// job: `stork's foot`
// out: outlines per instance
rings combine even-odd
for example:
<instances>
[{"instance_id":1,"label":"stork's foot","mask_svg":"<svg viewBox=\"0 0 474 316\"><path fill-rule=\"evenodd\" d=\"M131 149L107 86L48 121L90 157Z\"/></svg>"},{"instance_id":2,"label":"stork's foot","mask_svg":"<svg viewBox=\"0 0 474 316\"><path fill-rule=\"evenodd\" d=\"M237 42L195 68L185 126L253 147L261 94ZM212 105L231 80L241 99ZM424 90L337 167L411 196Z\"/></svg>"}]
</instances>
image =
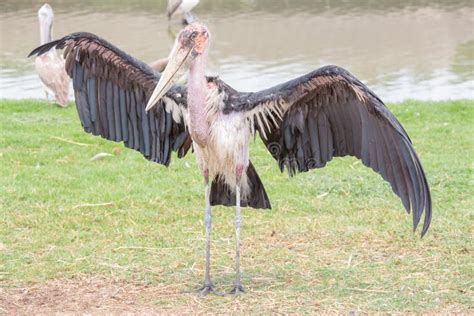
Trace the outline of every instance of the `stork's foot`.
<instances>
[{"instance_id":1,"label":"stork's foot","mask_svg":"<svg viewBox=\"0 0 474 316\"><path fill-rule=\"evenodd\" d=\"M234 286L230 292L228 293L235 295L239 295L245 293L245 292L242 286L240 284L238 285L234 285Z\"/></svg>"},{"instance_id":2,"label":"stork's foot","mask_svg":"<svg viewBox=\"0 0 474 316\"><path fill-rule=\"evenodd\" d=\"M214 286L211 284L207 285L205 285L202 287L196 290L197 293L203 296L204 296L210 293L214 292Z\"/></svg>"}]
</instances>

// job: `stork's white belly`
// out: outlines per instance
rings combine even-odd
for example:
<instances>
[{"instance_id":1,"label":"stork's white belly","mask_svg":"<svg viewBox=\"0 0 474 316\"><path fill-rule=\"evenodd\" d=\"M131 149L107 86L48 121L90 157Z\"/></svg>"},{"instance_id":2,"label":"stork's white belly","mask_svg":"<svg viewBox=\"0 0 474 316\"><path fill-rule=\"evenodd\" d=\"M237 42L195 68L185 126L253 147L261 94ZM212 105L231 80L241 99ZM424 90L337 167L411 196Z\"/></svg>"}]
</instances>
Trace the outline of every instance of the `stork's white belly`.
<instances>
[{"instance_id":1,"label":"stork's white belly","mask_svg":"<svg viewBox=\"0 0 474 316\"><path fill-rule=\"evenodd\" d=\"M197 160L202 170L208 170L211 179L217 176L221 176L230 187L234 190L236 185L240 185L243 193L247 192L248 185L245 171L249 163L249 154L248 150L250 138L250 132L247 120L243 116L238 113L233 113L226 115L219 113L211 124L210 139L204 147L195 144ZM243 168L242 178L239 180L236 175L237 168Z\"/></svg>"},{"instance_id":2,"label":"stork's white belly","mask_svg":"<svg viewBox=\"0 0 474 316\"><path fill-rule=\"evenodd\" d=\"M229 157L234 157L237 163L249 164L245 159L248 159L247 150L250 136L248 126L246 119L237 113L234 113L226 115L220 114L212 126L211 133L211 145L219 152Z\"/></svg>"}]
</instances>

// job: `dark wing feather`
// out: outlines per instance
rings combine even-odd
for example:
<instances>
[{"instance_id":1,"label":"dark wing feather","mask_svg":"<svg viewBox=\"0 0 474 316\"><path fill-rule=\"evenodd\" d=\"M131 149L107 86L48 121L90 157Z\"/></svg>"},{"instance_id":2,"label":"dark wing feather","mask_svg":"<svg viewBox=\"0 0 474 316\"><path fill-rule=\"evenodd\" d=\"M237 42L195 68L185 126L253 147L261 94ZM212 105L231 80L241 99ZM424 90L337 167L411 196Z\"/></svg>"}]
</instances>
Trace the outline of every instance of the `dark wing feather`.
<instances>
[{"instance_id":1,"label":"dark wing feather","mask_svg":"<svg viewBox=\"0 0 474 316\"><path fill-rule=\"evenodd\" d=\"M123 141L127 147L138 150L148 159L166 165L170 164L171 150L177 151L179 157L184 156L191 146L191 140L187 130L183 115L186 110L186 92L184 88L176 86L172 88L158 106L148 113L145 112L146 103L160 77L159 73L154 72L148 65L130 56L106 41L90 33L73 33L60 39L41 46L32 51L29 56L36 54L40 55L55 47L60 49L65 47L66 71L73 80L73 85L78 113L83 126L86 131L113 141Z\"/></svg>"},{"instance_id":2,"label":"dark wing feather","mask_svg":"<svg viewBox=\"0 0 474 316\"><path fill-rule=\"evenodd\" d=\"M364 164L380 174L390 183L393 190L401 199L404 206L408 212L413 211L414 229L418 224L424 211L425 214L422 236L426 233L431 221L431 200L429 186L420 161L405 130L394 116L377 96L347 71L337 66L326 66L299 78L256 93L237 93L225 112L245 111L251 125L255 126L273 157L277 160L282 171L285 167L290 175L316 168L324 167L333 157L350 155L361 159Z\"/></svg>"}]
</instances>

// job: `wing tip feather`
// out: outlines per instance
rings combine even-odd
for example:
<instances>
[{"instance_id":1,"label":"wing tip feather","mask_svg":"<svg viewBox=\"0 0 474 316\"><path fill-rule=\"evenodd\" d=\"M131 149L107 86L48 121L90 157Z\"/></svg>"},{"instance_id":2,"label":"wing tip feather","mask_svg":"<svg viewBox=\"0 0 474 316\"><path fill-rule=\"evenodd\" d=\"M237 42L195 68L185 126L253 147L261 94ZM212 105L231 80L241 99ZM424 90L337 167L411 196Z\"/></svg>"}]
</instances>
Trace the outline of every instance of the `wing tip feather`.
<instances>
[{"instance_id":1,"label":"wing tip feather","mask_svg":"<svg viewBox=\"0 0 474 316\"><path fill-rule=\"evenodd\" d=\"M42 45L34 49L28 54L27 58L29 58L34 55L36 55L40 56L47 52L53 48L59 45L64 38L61 39L52 41L48 43Z\"/></svg>"}]
</instances>

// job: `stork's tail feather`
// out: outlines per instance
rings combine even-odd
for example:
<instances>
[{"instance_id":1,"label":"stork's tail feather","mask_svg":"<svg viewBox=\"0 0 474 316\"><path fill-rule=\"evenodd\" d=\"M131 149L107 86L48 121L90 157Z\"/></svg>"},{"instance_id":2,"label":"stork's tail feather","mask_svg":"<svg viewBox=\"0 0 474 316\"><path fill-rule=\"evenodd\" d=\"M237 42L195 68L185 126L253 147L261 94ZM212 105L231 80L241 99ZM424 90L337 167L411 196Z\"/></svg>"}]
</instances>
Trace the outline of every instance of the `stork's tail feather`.
<instances>
[{"instance_id":1,"label":"stork's tail feather","mask_svg":"<svg viewBox=\"0 0 474 316\"><path fill-rule=\"evenodd\" d=\"M270 202L264 187L256 171L251 162L250 161L247 171L247 175L249 186L249 192L248 197L241 200L241 207L247 207L247 206L259 209L271 209ZM236 206L236 196L228 186L222 179L221 177L217 176L212 183L210 196L211 204L212 205Z\"/></svg>"}]
</instances>

